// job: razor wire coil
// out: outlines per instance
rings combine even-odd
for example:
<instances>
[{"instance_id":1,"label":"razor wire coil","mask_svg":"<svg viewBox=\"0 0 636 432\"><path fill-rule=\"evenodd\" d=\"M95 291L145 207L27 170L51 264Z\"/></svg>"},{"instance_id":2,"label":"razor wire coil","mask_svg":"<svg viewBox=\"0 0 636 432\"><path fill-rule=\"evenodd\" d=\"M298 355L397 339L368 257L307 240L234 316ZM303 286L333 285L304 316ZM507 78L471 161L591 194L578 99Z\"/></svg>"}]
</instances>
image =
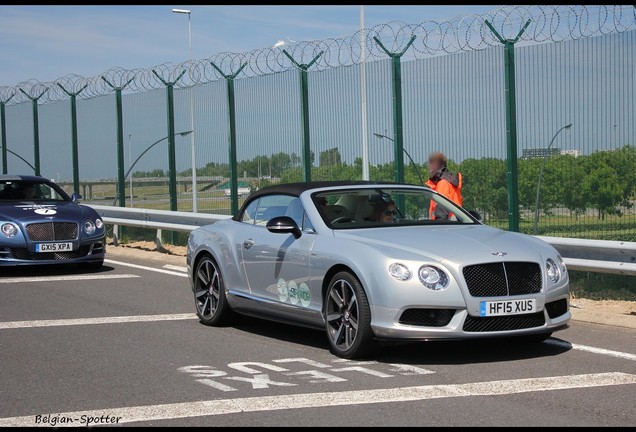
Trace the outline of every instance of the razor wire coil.
<instances>
[{"instance_id":1,"label":"razor wire coil","mask_svg":"<svg viewBox=\"0 0 636 432\"><path fill-rule=\"evenodd\" d=\"M284 49L299 65L307 64L319 55L311 70L319 70L356 65L364 61L384 60L387 56L376 42L376 37L391 52L401 52L415 36L405 58L418 59L432 56L479 50L501 45L500 41L487 25L487 20L504 39L515 37L523 26L529 22L518 43L535 43L558 42L624 32L636 29L636 7L629 5L601 5L597 6L579 5L548 5L544 6L505 6L483 14L473 14L446 21L425 21L415 25L394 21L359 30L348 36L290 43L280 47L268 47L241 53L223 52L204 59L188 61L176 64L165 63L146 69L113 68L97 76L87 77L71 74L49 82L42 82L32 79L10 86L0 86L0 102L12 105L34 100L40 103L57 102L69 98L69 92L81 99L103 96L117 90L139 92L157 89L171 83L175 88L184 88L220 80L235 73L245 65L236 79L284 72L296 68L282 50Z\"/></svg>"}]
</instances>

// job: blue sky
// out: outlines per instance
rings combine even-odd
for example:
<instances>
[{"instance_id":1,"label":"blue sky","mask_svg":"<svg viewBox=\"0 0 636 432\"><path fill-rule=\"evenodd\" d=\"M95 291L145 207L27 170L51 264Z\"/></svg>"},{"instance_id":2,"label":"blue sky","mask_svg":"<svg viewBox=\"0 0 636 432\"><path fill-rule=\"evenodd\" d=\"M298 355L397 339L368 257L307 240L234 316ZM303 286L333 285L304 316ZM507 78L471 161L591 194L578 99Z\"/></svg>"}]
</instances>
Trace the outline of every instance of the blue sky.
<instances>
[{"instance_id":1,"label":"blue sky","mask_svg":"<svg viewBox=\"0 0 636 432\"><path fill-rule=\"evenodd\" d=\"M166 62L179 63L188 59L188 16L172 13L172 8L189 9L192 13L192 49L194 59L202 59L221 52L242 52L270 46L280 39L296 41L321 39L349 35L360 29L360 6L314 6L210 6L177 4L172 5L146 6L110 5L104 6L0 6L0 86L11 86L30 79L47 82L69 74L75 74L87 77L98 75L114 67L131 68L149 68ZM365 28L395 20L413 24L431 20L442 21L471 14L480 14L496 9L498 5L442 5L420 6L407 5L379 6L365 6Z\"/></svg>"}]
</instances>

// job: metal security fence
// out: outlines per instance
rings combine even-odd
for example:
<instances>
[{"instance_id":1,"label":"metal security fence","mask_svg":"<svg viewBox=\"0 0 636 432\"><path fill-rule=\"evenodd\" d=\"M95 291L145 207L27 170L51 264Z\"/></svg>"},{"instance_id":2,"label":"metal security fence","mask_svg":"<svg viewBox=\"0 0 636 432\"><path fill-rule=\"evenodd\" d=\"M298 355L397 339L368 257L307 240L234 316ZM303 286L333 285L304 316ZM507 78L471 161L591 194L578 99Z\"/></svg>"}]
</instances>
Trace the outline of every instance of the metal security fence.
<instances>
[{"instance_id":1,"label":"metal security fence","mask_svg":"<svg viewBox=\"0 0 636 432\"><path fill-rule=\"evenodd\" d=\"M3 173L38 173L57 180L68 190L81 192L89 203L220 214L234 213L244 198L240 193L276 182L331 179L370 179L419 183L427 178L426 161L431 151L443 151L450 159L450 169L464 174L464 206L480 211L488 224L538 235L636 241L636 151L635 108L636 8L630 5L606 6L550 6L506 7L449 22L387 23L341 38L301 42L242 53L221 53L205 59L141 69L116 68L94 77L71 75L46 83L30 80L0 89Z\"/></svg>"}]
</instances>

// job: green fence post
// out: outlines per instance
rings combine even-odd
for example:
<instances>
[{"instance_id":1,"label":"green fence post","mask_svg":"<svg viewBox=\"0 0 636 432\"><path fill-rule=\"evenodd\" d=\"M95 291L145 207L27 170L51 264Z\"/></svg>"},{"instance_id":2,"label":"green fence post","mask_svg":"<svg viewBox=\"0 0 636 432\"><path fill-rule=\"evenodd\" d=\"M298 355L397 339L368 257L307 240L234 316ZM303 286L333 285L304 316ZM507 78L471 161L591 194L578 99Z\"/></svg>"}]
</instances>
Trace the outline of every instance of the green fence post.
<instances>
[{"instance_id":1,"label":"green fence post","mask_svg":"<svg viewBox=\"0 0 636 432\"><path fill-rule=\"evenodd\" d=\"M16 93L14 93L6 100L0 102L0 120L1 136L1 140L0 144L2 147L2 154L3 174L8 174L7 155L6 130L5 107L6 103L10 101Z\"/></svg>"},{"instance_id":2,"label":"green fence post","mask_svg":"<svg viewBox=\"0 0 636 432\"><path fill-rule=\"evenodd\" d=\"M373 38L380 47L392 60L392 90L393 110L394 150L394 170L396 183L404 183L403 143L403 128L402 105L401 70L401 58L417 37L413 35L403 50L397 53L388 51L377 37Z\"/></svg>"},{"instance_id":3,"label":"green fence post","mask_svg":"<svg viewBox=\"0 0 636 432\"><path fill-rule=\"evenodd\" d=\"M85 85L78 91L74 93L68 91L58 82L58 86L70 97L71 103L72 150L73 178L74 192L80 192L79 168L78 145L77 124L77 118L76 97L88 86Z\"/></svg>"},{"instance_id":4,"label":"green fence post","mask_svg":"<svg viewBox=\"0 0 636 432\"><path fill-rule=\"evenodd\" d=\"M135 78L132 78L121 87L116 87L102 75L101 79L115 91L116 99L117 125L117 153L118 175L118 182L117 193L119 200L119 207L125 207L125 179L124 174L125 170L124 165L124 142L123 121L122 90Z\"/></svg>"},{"instance_id":5,"label":"green fence post","mask_svg":"<svg viewBox=\"0 0 636 432\"><path fill-rule=\"evenodd\" d=\"M228 141L229 139L229 170L231 201L231 214L235 215L238 211L238 184L236 146L236 120L235 107L234 80L247 64L245 63L233 74L227 75L218 67L212 62L209 63L226 79L227 86L228 108L229 132Z\"/></svg>"},{"instance_id":6,"label":"green fence post","mask_svg":"<svg viewBox=\"0 0 636 432\"><path fill-rule=\"evenodd\" d=\"M177 194L176 171L176 155L175 136L174 113L174 84L185 74L186 70L184 69L180 75L172 82L166 82L153 68L152 73L166 86L167 100L167 114L168 136L169 182L170 208L171 211L177 211ZM175 244L175 231L170 231L171 244Z\"/></svg>"},{"instance_id":7,"label":"green fence post","mask_svg":"<svg viewBox=\"0 0 636 432\"><path fill-rule=\"evenodd\" d=\"M35 175L40 175L40 162L39 139L39 128L38 105L38 101L48 90L48 88L41 92L37 97L30 96L22 89L19 90L32 101L33 125L34 152L34 171Z\"/></svg>"},{"instance_id":8,"label":"green fence post","mask_svg":"<svg viewBox=\"0 0 636 432\"><path fill-rule=\"evenodd\" d=\"M323 53L323 50L307 64L300 64L285 50L281 50L295 66L299 69L300 77L301 103L301 123L303 138L303 147L302 151L303 157L303 178L305 182L311 181L311 154L309 120L308 78L308 70L320 57Z\"/></svg>"},{"instance_id":9,"label":"green fence post","mask_svg":"<svg viewBox=\"0 0 636 432\"><path fill-rule=\"evenodd\" d=\"M177 196L176 173L175 127L174 122L174 84L185 74L186 70L183 70L181 74L172 82L167 82L154 70L152 70L156 77L166 86L167 94L167 116L168 136L169 182L170 206L171 211L177 211Z\"/></svg>"},{"instance_id":10,"label":"green fence post","mask_svg":"<svg viewBox=\"0 0 636 432\"><path fill-rule=\"evenodd\" d=\"M508 209L509 231L519 232L519 211L518 188L518 171L517 164L518 158L517 139L516 116L516 99L514 46L529 25L531 21L528 20L514 39L505 39L499 34L488 20L484 20L486 24L500 42L504 45L505 69L506 122L507 162L508 198Z\"/></svg>"}]
</instances>

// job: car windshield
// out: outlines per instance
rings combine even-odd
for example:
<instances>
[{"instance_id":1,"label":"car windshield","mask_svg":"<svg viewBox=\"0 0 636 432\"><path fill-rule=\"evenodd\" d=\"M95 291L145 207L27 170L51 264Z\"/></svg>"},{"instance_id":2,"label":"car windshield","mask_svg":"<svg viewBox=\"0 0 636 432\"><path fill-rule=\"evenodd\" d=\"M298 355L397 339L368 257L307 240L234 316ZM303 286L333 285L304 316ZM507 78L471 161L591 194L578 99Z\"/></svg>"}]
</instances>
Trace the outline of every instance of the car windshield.
<instances>
[{"instance_id":1,"label":"car windshield","mask_svg":"<svg viewBox=\"0 0 636 432\"><path fill-rule=\"evenodd\" d=\"M62 189L51 183L43 181L11 180L2 180L0 183L0 202L13 201L27 201L31 202L58 201L69 201L70 199L66 193Z\"/></svg>"},{"instance_id":2,"label":"car windshield","mask_svg":"<svg viewBox=\"0 0 636 432\"><path fill-rule=\"evenodd\" d=\"M326 224L333 229L373 228L380 227L393 227L397 225L429 225L452 224L474 224L478 222L465 211L446 198L428 189L384 188L365 188L357 189L319 192L312 194L312 198ZM434 216L430 214L432 201L437 208L435 213L446 213L446 217Z\"/></svg>"}]
</instances>

